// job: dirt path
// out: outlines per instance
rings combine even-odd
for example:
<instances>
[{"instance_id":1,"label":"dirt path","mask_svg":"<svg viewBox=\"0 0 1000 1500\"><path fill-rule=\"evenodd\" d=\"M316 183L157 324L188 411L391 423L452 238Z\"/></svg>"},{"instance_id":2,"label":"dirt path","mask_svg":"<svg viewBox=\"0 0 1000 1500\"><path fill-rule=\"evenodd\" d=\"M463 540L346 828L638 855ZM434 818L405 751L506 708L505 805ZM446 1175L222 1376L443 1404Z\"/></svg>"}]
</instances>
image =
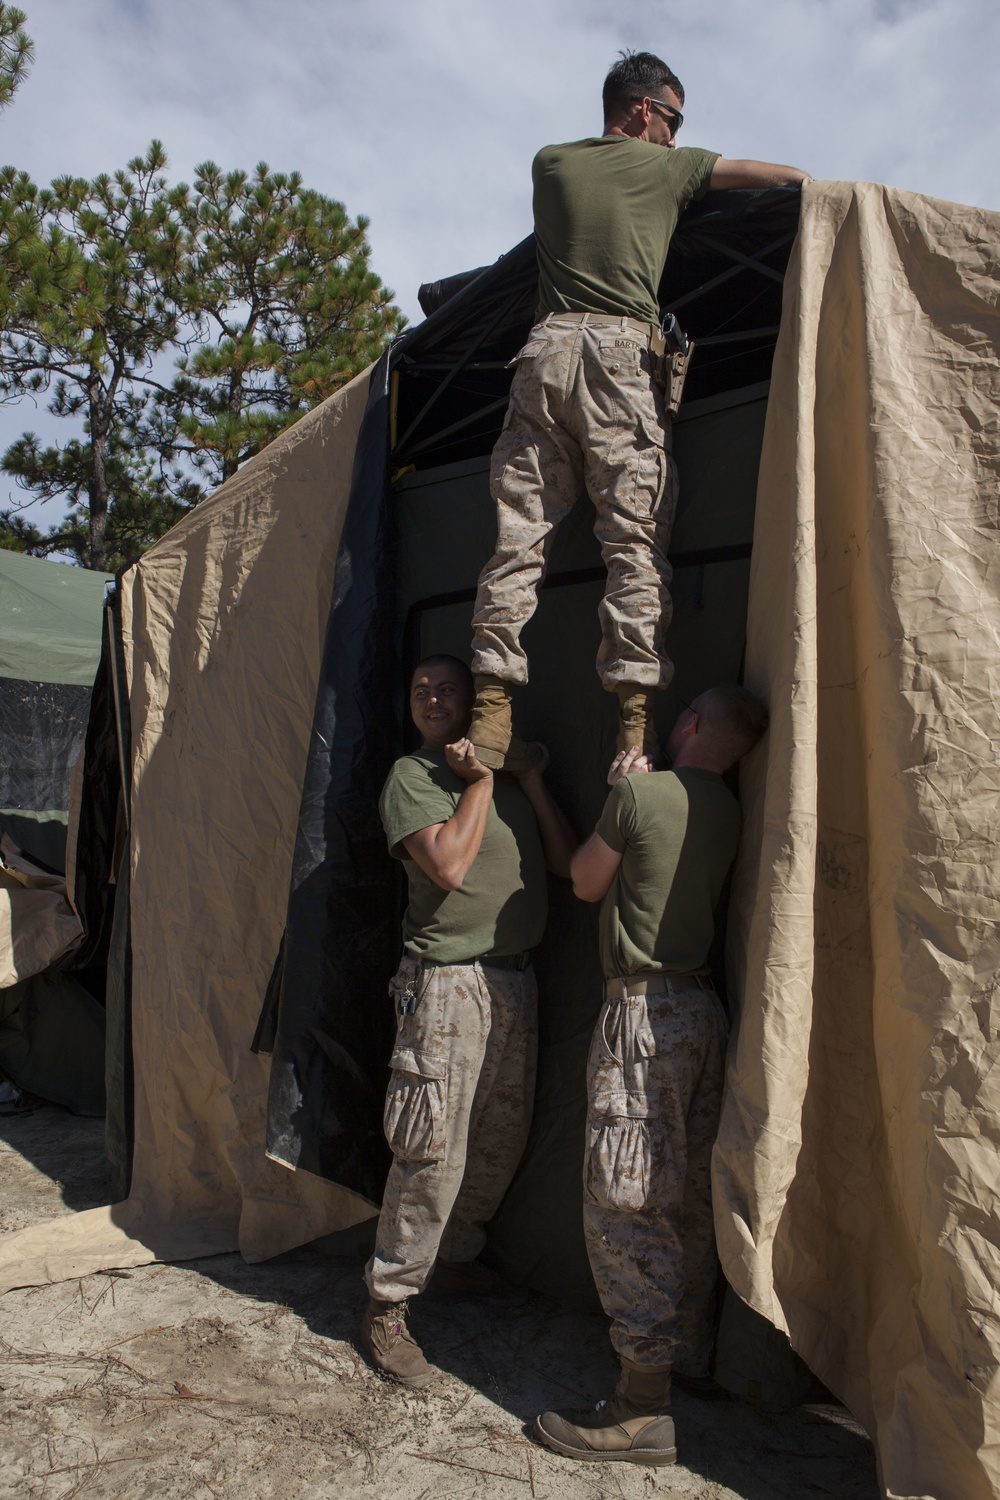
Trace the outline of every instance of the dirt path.
<instances>
[{"instance_id":1,"label":"dirt path","mask_svg":"<svg viewBox=\"0 0 1000 1500\"><path fill-rule=\"evenodd\" d=\"M871 1444L844 1410L817 1406L767 1417L732 1402L705 1404L678 1395L675 1408L682 1464L666 1469L581 1465L548 1454L527 1440L525 1426L541 1407L590 1403L606 1392L614 1374L603 1320L576 1314L533 1295L509 1304L423 1298L414 1318L415 1331L443 1375L428 1394L407 1393L381 1380L360 1359L351 1343L363 1303L360 1264L306 1249L253 1268L234 1255L10 1292L0 1302L0 1417L4 1433L0 1496L29 1500L128 1496L162 1500L271 1500L444 1500L445 1496L516 1500L636 1500L640 1497L688 1497L692 1500L878 1500ZM0 1121L0 1232L106 1201L101 1124L49 1108Z\"/></svg>"}]
</instances>

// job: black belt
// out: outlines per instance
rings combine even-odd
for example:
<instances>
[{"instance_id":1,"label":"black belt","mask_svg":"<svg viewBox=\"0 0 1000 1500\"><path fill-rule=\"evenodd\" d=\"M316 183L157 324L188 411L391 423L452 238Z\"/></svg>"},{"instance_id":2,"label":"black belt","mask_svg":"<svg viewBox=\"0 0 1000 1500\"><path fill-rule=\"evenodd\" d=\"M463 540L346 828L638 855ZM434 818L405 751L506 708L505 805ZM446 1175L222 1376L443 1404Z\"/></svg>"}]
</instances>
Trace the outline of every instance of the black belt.
<instances>
[{"instance_id":1,"label":"black belt","mask_svg":"<svg viewBox=\"0 0 1000 1500\"><path fill-rule=\"evenodd\" d=\"M489 955L477 959L481 966L506 970L524 971L532 964L532 950L524 950L519 953L500 955Z\"/></svg>"},{"instance_id":2,"label":"black belt","mask_svg":"<svg viewBox=\"0 0 1000 1500\"><path fill-rule=\"evenodd\" d=\"M524 971L531 965L533 954L531 949L512 954L483 956L463 961L462 965L443 964L430 958L418 958L418 962L425 966L448 967L479 963L481 966L505 970ZM416 959L418 955L407 955Z\"/></svg>"}]
</instances>

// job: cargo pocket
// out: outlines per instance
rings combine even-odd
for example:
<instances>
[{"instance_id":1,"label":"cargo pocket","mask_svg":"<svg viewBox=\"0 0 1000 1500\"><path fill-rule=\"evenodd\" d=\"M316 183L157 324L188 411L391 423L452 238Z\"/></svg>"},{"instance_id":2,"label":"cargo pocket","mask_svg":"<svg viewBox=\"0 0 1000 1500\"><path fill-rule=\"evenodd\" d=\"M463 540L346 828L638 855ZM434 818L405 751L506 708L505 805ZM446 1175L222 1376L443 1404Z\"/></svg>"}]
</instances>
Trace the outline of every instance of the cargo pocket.
<instances>
[{"instance_id":1,"label":"cargo pocket","mask_svg":"<svg viewBox=\"0 0 1000 1500\"><path fill-rule=\"evenodd\" d=\"M401 968L390 987L396 1002L398 1029L396 1043L390 1058L391 1075L384 1111L384 1133L395 1158L408 1163L434 1162L442 1159L445 1153L447 1133L447 1053L445 1045L434 1029L434 1017L422 1002L418 964L415 979Z\"/></svg>"},{"instance_id":2,"label":"cargo pocket","mask_svg":"<svg viewBox=\"0 0 1000 1500\"><path fill-rule=\"evenodd\" d=\"M628 1001L603 1008L588 1064L588 1134L584 1177L585 1193L596 1205L617 1211L639 1211L646 1205L651 1185L651 1145L647 1122L646 1061L655 1051L644 1002Z\"/></svg>"},{"instance_id":3,"label":"cargo pocket","mask_svg":"<svg viewBox=\"0 0 1000 1500\"><path fill-rule=\"evenodd\" d=\"M551 340L544 338L535 337L530 339L504 367L510 369L516 368L522 361L532 359L546 352L550 346Z\"/></svg>"}]
</instances>

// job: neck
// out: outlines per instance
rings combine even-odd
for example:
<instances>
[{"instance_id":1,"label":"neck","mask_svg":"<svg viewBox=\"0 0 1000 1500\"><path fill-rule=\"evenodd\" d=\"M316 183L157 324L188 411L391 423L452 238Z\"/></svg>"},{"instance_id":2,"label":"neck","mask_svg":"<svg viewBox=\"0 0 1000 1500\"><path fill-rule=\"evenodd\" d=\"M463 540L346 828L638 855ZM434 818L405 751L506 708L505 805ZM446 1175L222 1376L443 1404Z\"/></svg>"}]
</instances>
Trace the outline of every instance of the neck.
<instances>
[{"instance_id":1,"label":"neck","mask_svg":"<svg viewBox=\"0 0 1000 1500\"><path fill-rule=\"evenodd\" d=\"M718 760L701 752L695 747L682 747L671 763L671 769L676 771L683 768L700 769L720 775L724 774L727 767L718 762Z\"/></svg>"},{"instance_id":2,"label":"neck","mask_svg":"<svg viewBox=\"0 0 1000 1500\"><path fill-rule=\"evenodd\" d=\"M606 123L602 133L604 137L615 137L631 139L648 140L648 135L644 128L631 128L629 124L623 125Z\"/></svg>"}]
</instances>

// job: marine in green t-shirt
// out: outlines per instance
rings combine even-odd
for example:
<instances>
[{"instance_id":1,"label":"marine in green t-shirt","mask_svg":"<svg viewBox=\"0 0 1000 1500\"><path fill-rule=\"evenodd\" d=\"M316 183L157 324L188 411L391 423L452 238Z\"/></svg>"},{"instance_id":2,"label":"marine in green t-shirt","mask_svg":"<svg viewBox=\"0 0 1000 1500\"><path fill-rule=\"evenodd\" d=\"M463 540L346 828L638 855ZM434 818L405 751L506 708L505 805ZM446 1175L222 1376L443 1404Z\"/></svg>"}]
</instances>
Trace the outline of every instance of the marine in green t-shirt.
<instances>
[{"instance_id":1,"label":"marine in green t-shirt","mask_svg":"<svg viewBox=\"0 0 1000 1500\"><path fill-rule=\"evenodd\" d=\"M600 949L605 978L652 974L707 973L707 957L714 934L714 916L722 888L736 851L741 821L738 803L718 773L685 766L677 770L623 777L611 792L595 831L609 848L621 855L621 863L601 907Z\"/></svg>"},{"instance_id":2,"label":"marine in green t-shirt","mask_svg":"<svg viewBox=\"0 0 1000 1500\"><path fill-rule=\"evenodd\" d=\"M678 217L690 201L707 191L719 154L695 148L664 149L653 141L611 134L561 145L549 145L537 153L532 166L534 220L539 273L539 298L536 320L557 312L591 312L627 316L655 326L660 322L658 290Z\"/></svg>"},{"instance_id":3,"label":"marine in green t-shirt","mask_svg":"<svg viewBox=\"0 0 1000 1500\"><path fill-rule=\"evenodd\" d=\"M547 754L540 745L517 782L483 767L466 737L473 696L472 673L459 659L439 654L418 664L410 683L410 713L423 742L419 750L395 762L379 803L390 850L406 869L409 898L403 925L404 953L390 987L398 1023L384 1117L385 1135L393 1157L378 1222L375 1247L364 1273L370 1296L360 1341L380 1372L414 1389L426 1386L434 1374L406 1326L406 1300L423 1289L433 1273L438 1284L464 1294L495 1290L498 1278L478 1262L486 1228L514 1175L528 1135L533 1104L537 1042L536 989L530 953L543 934L547 909L546 868L566 877L577 837L543 785Z\"/></svg>"},{"instance_id":4,"label":"marine in green t-shirt","mask_svg":"<svg viewBox=\"0 0 1000 1500\"><path fill-rule=\"evenodd\" d=\"M682 708L665 748L670 770L655 773L633 747L618 754L609 774L612 790L596 830L570 861L574 892L587 901L601 901L601 950L606 998L594 1030L588 1062L583 1218L588 1258L623 1372L614 1396L593 1414L545 1412L536 1419L535 1436L561 1454L582 1459L670 1463L677 1456L670 1397L672 1383L708 1390L718 1279L710 1173L723 1087L726 1025L721 1003L704 975L718 898L739 838L740 808L721 778L759 739L768 725L765 708L740 686L713 687Z\"/></svg>"},{"instance_id":5,"label":"marine in green t-shirt","mask_svg":"<svg viewBox=\"0 0 1000 1500\"><path fill-rule=\"evenodd\" d=\"M659 57L641 52L625 55L604 80L604 134L540 150L532 163L534 215L539 278L536 322L516 361L507 417L492 456L491 481L498 521L497 549L481 571L472 627L476 697L469 734L483 765L515 769L524 756L512 726L511 686L529 680L521 633L534 611L553 527L575 507L583 483L595 509L595 530L608 571L600 615L602 638L596 666L604 688L619 697L619 748L634 747L655 759L658 748L652 722L654 693L668 685L674 671L664 644L664 624L670 617L668 548L679 479L671 455L671 419L663 389L667 381L659 293L672 237L684 207L707 190L799 185L808 175L795 167L724 158L706 149L677 147L685 94L679 79Z\"/></svg>"},{"instance_id":6,"label":"marine in green t-shirt","mask_svg":"<svg viewBox=\"0 0 1000 1500\"><path fill-rule=\"evenodd\" d=\"M444 824L455 812L467 785L448 767L444 750L425 747L395 762L381 796L380 811L391 855L402 860L407 877L409 898L403 920L403 941L406 952L439 964L463 964L492 955L511 955L536 947L543 935L547 914L547 884L544 857L535 816L523 790L510 778L496 779L479 851L459 888L444 891L407 852L404 839L431 825Z\"/></svg>"}]
</instances>

